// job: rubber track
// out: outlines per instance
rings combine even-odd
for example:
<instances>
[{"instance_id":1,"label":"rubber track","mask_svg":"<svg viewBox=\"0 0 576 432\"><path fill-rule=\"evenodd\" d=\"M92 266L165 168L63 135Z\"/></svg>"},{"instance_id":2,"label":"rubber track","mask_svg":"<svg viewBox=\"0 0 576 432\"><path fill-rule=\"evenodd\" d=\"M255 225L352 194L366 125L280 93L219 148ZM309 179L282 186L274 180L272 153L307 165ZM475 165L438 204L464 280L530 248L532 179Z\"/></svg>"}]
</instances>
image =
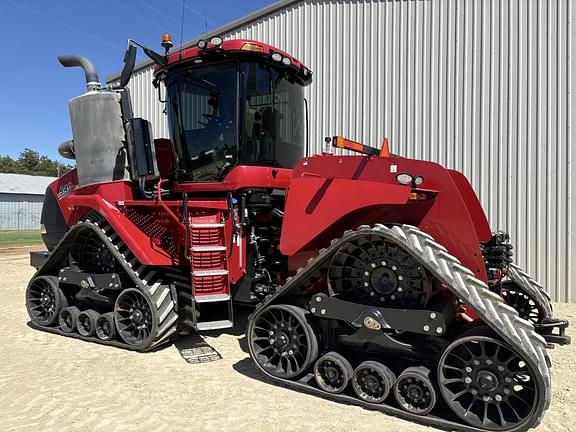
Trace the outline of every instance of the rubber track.
<instances>
[{"instance_id":1,"label":"rubber track","mask_svg":"<svg viewBox=\"0 0 576 432\"><path fill-rule=\"evenodd\" d=\"M53 266L52 260L62 256L60 248L65 248L68 244L69 237L76 231L80 229L92 229L100 239L111 251L125 272L130 276L136 287L148 297L152 305L156 307L157 325L157 332L156 337L149 345L142 348L124 343L119 339L115 341L102 341L96 337L85 337L75 334L67 334L54 327L45 327L32 323L34 328L41 329L49 332L107 345L111 345L137 351L149 351L167 342L175 335L178 321L176 291L171 289L170 285L164 284L165 272L159 272L157 268L141 264L104 219L93 213L84 220L74 225L61 240L52 252L45 263L36 273L34 277L44 274L45 269Z\"/></svg>"},{"instance_id":2,"label":"rubber track","mask_svg":"<svg viewBox=\"0 0 576 432\"><path fill-rule=\"evenodd\" d=\"M473 272L464 266L441 245L429 235L412 226L400 225L389 227L382 225L362 226L355 230L346 231L342 237L331 242L330 246L319 251L318 255L310 259L305 267L298 269L296 275L287 279L286 283L274 294L265 299L251 316L254 316L265 307L286 295L303 291L326 273L332 256L344 243L368 235L378 236L399 245L416 257L441 283L445 284L456 297L460 299L471 309L494 331L516 351L521 355L534 371L538 386L541 391L538 403L531 418L522 427L509 430L517 432L535 427L540 423L551 402L551 379L545 341L543 337L536 333L532 324L520 318L516 310L504 303L498 295L490 291L485 283L476 278ZM372 404L361 404L368 408L377 409L418 422L453 429L455 423L446 421L444 425L439 424L437 419L423 417L401 412L394 407L376 406ZM260 368L267 375L273 380L292 387L303 388L302 383L276 378ZM330 398L350 403L345 397L332 394ZM462 430L481 430L462 424L457 427ZM311 387L310 391L318 394L318 389Z\"/></svg>"},{"instance_id":3,"label":"rubber track","mask_svg":"<svg viewBox=\"0 0 576 432\"><path fill-rule=\"evenodd\" d=\"M553 310L549 293L544 288L544 287L535 280L528 274L515 264L510 264L507 275L510 280L518 284L533 301L536 302L539 307L545 314L545 318L553 318Z\"/></svg>"}]
</instances>

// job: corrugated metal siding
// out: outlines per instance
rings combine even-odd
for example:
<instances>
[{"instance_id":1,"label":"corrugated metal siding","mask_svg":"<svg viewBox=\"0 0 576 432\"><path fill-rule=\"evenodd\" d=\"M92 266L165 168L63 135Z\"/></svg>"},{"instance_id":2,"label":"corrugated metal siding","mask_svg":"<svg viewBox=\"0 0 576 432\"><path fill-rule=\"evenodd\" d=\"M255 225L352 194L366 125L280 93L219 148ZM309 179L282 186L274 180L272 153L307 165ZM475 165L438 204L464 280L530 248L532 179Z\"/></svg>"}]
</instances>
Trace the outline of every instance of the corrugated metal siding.
<instances>
[{"instance_id":1,"label":"corrugated metal siding","mask_svg":"<svg viewBox=\"0 0 576 432\"><path fill-rule=\"evenodd\" d=\"M226 37L258 39L285 50L302 60L314 71L315 82L305 91L310 102L310 143L317 152L322 148L324 136L339 134L378 147L384 135L389 137L393 151L405 156L432 160L462 171L471 179L494 228L509 231L513 238L517 262L549 288L557 301L576 301L576 270L573 263L573 253L576 249L575 216L576 167L571 143L576 142L576 28L576 2L569 0L467 0L345 1L304 1L249 24ZM151 74L149 70L138 73L131 85L136 94L135 110L155 122L157 136L164 136L167 129L154 93L150 93Z\"/></svg>"},{"instance_id":2,"label":"corrugated metal siding","mask_svg":"<svg viewBox=\"0 0 576 432\"><path fill-rule=\"evenodd\" d=\"M39 229L40 225L41 212L44 196L40 195L16 194L4 194L0 193L0 231L5 230Z\"/></svg>"}]
</instances>

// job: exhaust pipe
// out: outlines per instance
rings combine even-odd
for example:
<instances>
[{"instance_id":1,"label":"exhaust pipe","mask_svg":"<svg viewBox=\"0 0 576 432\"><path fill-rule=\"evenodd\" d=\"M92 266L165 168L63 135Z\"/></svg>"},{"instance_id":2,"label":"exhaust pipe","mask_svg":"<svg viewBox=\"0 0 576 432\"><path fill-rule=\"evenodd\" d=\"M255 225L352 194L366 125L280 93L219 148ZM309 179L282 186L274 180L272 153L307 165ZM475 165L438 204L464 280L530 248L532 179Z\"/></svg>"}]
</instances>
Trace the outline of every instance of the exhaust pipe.
<instances>
[{"instance_id":1,"label":"exhaust pipe","mask_svg":"<svg viewBox=\"0 0 576 432\"><path fill-rule=\"evenodd\" d=\"M84 70L86 82L87 90L88 92L93 91L98 91L101 87L96 69L93 63L88 59L86 57L74 55L64 55L58 57L59 62L65 67L80 67Z\"/></svg>"}]
</instances>

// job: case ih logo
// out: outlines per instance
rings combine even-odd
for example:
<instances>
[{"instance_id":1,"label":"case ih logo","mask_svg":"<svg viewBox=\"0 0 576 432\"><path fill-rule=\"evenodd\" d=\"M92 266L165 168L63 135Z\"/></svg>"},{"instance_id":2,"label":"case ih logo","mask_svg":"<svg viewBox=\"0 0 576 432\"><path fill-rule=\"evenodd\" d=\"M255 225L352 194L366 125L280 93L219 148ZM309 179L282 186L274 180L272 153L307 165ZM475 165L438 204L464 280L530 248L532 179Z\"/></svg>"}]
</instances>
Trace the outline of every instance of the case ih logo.
<instances>
[{"instance_id":1,"label":"case ih logo","mask_svg":"<svg viewBox=\"0 0 576 432\"><path fill-rule=\"evenodd\" d=\"M68 193L74 189L74 185L70 182L67 183L58 187L58 198L61 198Z\"/></svg>"}]
</instances>

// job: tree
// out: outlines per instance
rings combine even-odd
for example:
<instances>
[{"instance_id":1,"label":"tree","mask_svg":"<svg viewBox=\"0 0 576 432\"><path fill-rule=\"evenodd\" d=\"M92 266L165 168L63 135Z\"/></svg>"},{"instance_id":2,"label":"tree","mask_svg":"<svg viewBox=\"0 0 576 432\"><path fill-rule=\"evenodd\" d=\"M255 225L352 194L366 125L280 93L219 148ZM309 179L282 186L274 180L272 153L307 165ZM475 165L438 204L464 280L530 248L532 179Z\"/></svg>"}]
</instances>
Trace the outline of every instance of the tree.
<instances>
[{"instance_id":1,"label":"tree","mask_svg":"<svg viewBox=\"0 0 576 432\"><path fill-rule=\"evenodd\" d=\"M42 156L37 152L28 148L27 148L21 152L18 159L14 160L9 156L0 156L0 172L5 173L9 173L24 174L40 176L49 176L54 177L62 174L73 168L72 166L60 163L46 156Z\"/></svg>"}]
</instances>

